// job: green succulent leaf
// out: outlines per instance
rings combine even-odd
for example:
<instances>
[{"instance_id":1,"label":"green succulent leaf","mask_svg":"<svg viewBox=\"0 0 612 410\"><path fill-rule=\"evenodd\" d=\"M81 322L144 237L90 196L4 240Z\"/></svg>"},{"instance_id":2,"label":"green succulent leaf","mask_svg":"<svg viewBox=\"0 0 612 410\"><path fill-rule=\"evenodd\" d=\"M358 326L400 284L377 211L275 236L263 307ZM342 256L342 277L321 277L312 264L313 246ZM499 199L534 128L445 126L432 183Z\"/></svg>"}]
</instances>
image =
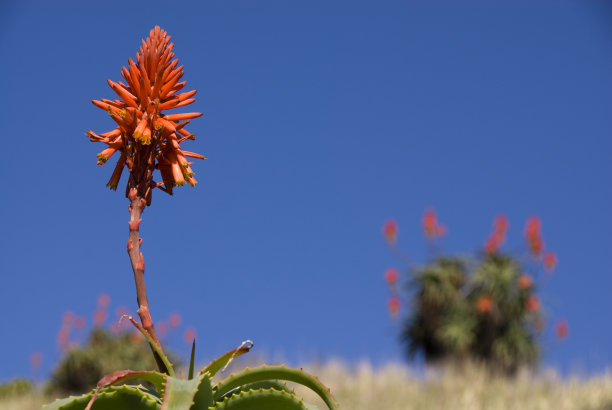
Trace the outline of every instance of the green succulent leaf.
<instances>
[{"instance_id":1,"label":"green succulent leaf","mask_svg":"<svg viewBox=\"0 0 612 410\"><path fill-rule=\"evenodd\" d=\"M209 374L211 378L220 370L235 358L244 354L248 352L253 347L253 343L250 341L245 341L240 346L225 353L225 354L214 360L205 367L199 372L200 374L207 373Z\"/></svg>"},{"instance_id":2,"label":"green succulent leaf","mask_svg":"<svg viewBox=\"0 0 612 410\"><path fill-rule=\"evenodd\" d=\"M251 383L243 385L232 390L227 393L222 397L221 397L216 401L221 401L227 397L244 391L264 389L274 389L280 391L284 391L290 394L294 394L294 390L288 387L286 383L275 380L265 380L259 382Z\"/></svg>"},{"instance_id":3,"label":"green succulent leaf","mask_svg":"<svg viewBox=\"0 0 612 410\"><path fill-rule=\"evenodd\" d=\"M210 409L212 410L307 410L303 403L295 396L284 391L280 391L272 389L262 389L256 390L244 391L226 398L221 402Z\"/></svg>"},{"instance_id":4,"label":"green succulent leaf","mask_svg":"<svg viewBox=\"0 0 612 410\"><path fill-rule=\"evenodd\" d=\"M167 376L166 383L161 410L207 410L210 406L214 404L212 388L208 374L200 374L197 378L189 380L184 380Z\"/></svg>"},{"instance_id":5,"label":"green succulent leaf","mask_svg":"<svg viewBox=\"0 0 612 410\"><path fill-rule=\"evenodd\" d=\"M194 338L192 345L191 353L190 358L188 375L188 379L193 379L194 373L194 368L195 348L195 340Z\"/></svg>"},{"instance_id":6,"label":"green succulent leaf","mask_svg":"<svg viewBox=\"0 0 612 410\"><path fill-rule=\"evenodd\" d=\"M191 408L191 410L208 410L208 408L214 405L213 391L210 376L206 373L198 376L200 382L198 386L197 391L194 397L194 403Z\"/></svg>"},{"instance_id":7,"label":"green succulent leaf","mask_svg":"<svg viewBox=\"0 0 612 410\"><path fill-rule=\"evenodd\" d=\"M98 393L97 399L90 410L156 410L160 409L160 399L139 386L111 386ZM93 391L89 393L81 396L64 398L43 406L43 410L85 410L94 395Z\"/></svg>"},{"instance_id":8,"label":"green succulent leaf","mask_svg":"<svg viewBox=\"0 0 612 410\"><path fill-rule=\"evenodd\" d=\"M259 382L267 380L285 380L301 384L309 388L319 395L326 404L330 410L337 410L337 404L328 389L315 377L307 373L300 369L294 369L283 366L264 366L266 365L255 368L248 368L236 374L232 374L217 385L217 389L214 396L217 401L232 390L246 384Z\"/></svg>"}]
</instances>

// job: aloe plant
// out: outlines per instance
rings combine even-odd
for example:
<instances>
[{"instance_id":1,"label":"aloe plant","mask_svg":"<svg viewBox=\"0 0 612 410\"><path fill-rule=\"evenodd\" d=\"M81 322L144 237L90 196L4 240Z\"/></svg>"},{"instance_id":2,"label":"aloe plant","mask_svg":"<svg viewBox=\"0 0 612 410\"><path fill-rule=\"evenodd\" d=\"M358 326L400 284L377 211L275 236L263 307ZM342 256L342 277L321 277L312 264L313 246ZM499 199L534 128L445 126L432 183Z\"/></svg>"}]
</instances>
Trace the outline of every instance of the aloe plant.
<instances>
[{"instance_id":1,"label":"aloe plant","mask_svg":"<svg viewBox=\"0 0 612 410\"><path fill-rule=\"evenodd\" d=\"M212 378L235 358L249 351L253 346L252 342L247 341L237 348L229 351L212 362L195 374L193 370L195 342L193 345L189 372L186 380L155 371L141 371L121 370L111 373L100 380L96 389L82 396L65 398L44 406L42 410L123 410L152 410L156 409L179 410L293 410L316 409L315 405L303 403L285 383L287 381L304 385L317 393L330 410L338 409L337 404L328 389L315 377L299 369L288 368L283 365L248 368L227 377L216 384L212 383ZM135 379L146 380L156 387L154 391L139 385L114 385Z\"/></svg>"},{"instance_id":2,"label":"aloe plant","mask_svg":"<svg viewBox=\"0 0 612 410\"><path fill-rule=\"evenodd\" d=\"M99 135L90 130L86 134L92 142L104 142L107 146L98 156L98 165L103 165L116 152L121 153L107 186L115 191L125 167L130 171L125 193L130 202L129 236L127 246L135 282L140 323L130 316L125 317L146 337L160 371L119 370L102 377L95 390L81 396L61 399L42 407L47 410L150 410L154 409L177 410L217 409L222 410L291 410L316 408L305 404L283 383L288 381L304 385L319 395L329 409L336 409L337 405L328 389L314 377L300 370L281 366L263 366L244 370L214 384L212 378L235 358L249 351L254 344L249 341L223 355L194 375L195 340L193 344L187 379L177 378L173 365L165 354L156 334L147 296L144 278L145 263L140 248L142 240L139 236L142 212L151 205L153 189L158 189L172 196L174 187L181 186L186 182L193 187L197 182L186 157L204 159L203 155L184 150L180 144L196 137L184 129L191 119L199 117L201 113L166 114L161 111L183 107L194 102L195 90L176 94L185 86L185 82L179 82L183 74L183 68L174 57L173 45L165 31L156 26L136 54L136 62L129 60L128 68L123 67L121 73L126 83L107 80L110 86L120 99L113 100L103 99L93 101L94 105L108 112L118 127ZM154 390L140 385L115 385L136 379L152 383ZM158 170L161 176L161 182L155 182L153 174Z\"/></svg>"}]
</instances>

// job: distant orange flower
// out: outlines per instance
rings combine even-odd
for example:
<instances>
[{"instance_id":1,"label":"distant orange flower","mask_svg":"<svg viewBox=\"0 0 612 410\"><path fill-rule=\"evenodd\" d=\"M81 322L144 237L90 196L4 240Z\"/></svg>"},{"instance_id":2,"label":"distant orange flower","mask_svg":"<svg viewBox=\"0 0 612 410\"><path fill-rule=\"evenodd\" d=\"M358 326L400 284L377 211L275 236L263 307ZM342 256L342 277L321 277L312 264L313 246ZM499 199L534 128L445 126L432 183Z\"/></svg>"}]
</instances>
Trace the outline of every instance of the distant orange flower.
<instances>
[{"instance_id":1,"label":"distant orange flower","mask_svg":"<svg viewBox=\"0 0 612 410\"><path fill-rule=\"evenodd\" d=\"M537 311L540 307L540 302L538 297L534 295L532 295L527 299L526 306L527 310L531 312L533 312Z\"/></svg>"},{"instance_id":2,"label":"distant orange flower","mask_svg":"<svg viewBox=\"0 0 612 410\"><path fill-rule=\"evenodd\" d=\"M107 316L107 313L105 309L98 308L94 313L94 325L97 326L102 326L106 320Z\"/></svg>"},{"instance_id":3,"label":"distant orange flower","mask_svg":"<svg viewBox=\"0 0 612 410\"><path fill-rule=\"evenodd\" d=\"M500 214L495 218L494 223L494 231L501 234L506 234L507 231L509 226L509 222L507 217L503 214Z\"/></svg>"},{"instance_id":4,"label":"distant orange flower","mask_svg":"<svg viewBox=\"0 0 612 410\"><path fill-rule=\"evenodd\" d=\"M160 336L164 336L167 332L168 328L167 323L164 321L160 321L157 325L157 332Z\"/></svg>"},{"instance_id":5,"label":"distant orange flower","mask_svg":"<svg viewBox=\"0 0 612 410\"><path fill-rule=\"evenodd\" d=\"M172 313L169 318L169 323L172 328L176 328L180 326L181 322L181 316L180 314L175 312L176 313Z\"/></svg>"},{"instance_id":6,"label":"distant orange flower","mask_svg":"<svg viewBox=\"0 0 612 410\"><path fill-rule=\"evenodd\" d=\"M525 235L528 239L541 236L541 223L540 219L536 216L532 216L527 220L525 228Z\"/></svg>"},{"instance_id":7,"label":"distant orange flower","mask_svg":"<svg viewBox=\"0 0 612 410\"><path fill-rule=\"evenodd\" d=\"M502 237L498 232L493 232L489 237L485 243L484 249L487 254L493 254L498 252L499 248L503 242L503 238Z\"/></svg>"},{"instance_id":8,"label":"distant orange flower","mask_svg":"<svg viewBox=\"0 0 612 410\"><path fill-rule=\"evenodd\" d=\"M401 300L397 297L393 296L389 298L388 304L389 314L390 314L392 318L396 318L398 316L401 305Z\"/></svg>"},{"instance_id":9,"label":"distant orange flower","mask_svg":"<svg viewBox=\"0 0 612 410\"><path fill-rule=\"evenodd\" d=\"M184 342L187 344L192 344L196 337L196 332L195 328L191 327L188 327L185 331L183 337Z\"/></svg>"},{"instance_id":10,"label":"distant orange flower","mask_svg":"<svg viewBox=\"0 0 612 410\"><path fill-rule=\"evenodd\" d=\"M86 319L85 318L81 316L77 316L74 321L74 326L76 329L80 329L84 328L86 323Z\"/></svg>"},{"instance_id":11,"label":"distant orange flower","mask_svg":"<svg viewBox=\"0 0 612 410\"><path fill-rule=\"evenodd\" d=\"M65 311L62 316L62 320L65 325L71 325L73 322L75 318L75 316L73 312L71 311Z\"/></svg>"},{"instance_id":12,"label":"distant orange flower","mask_svg":"<svg viewBox=\"0 0 612 410\"><path fill-rule=\"evenodd\" d=\"M384 225L383 226L383 235L389 244L395 244L397 240L398 234L398 227L396 221L395 221L391 219L387 221L386 221Z\"/></svg>"},{"instance_id":13,"label":"distant orange flower","mask_svg":"<svg viewBox=\"0 0 612 410\"><path fill-rule=\"evenodd\" d=\"M119 152L120 156L107 186L112 189L116 189L124 167L127 167L131 175L126 192L135 187L140 197L146 198L148 206L151 201L151 189L156 187L171 194L173 187L182 185L186 182L193 187L196 183L187 158L204 159L204 156L183 150L179 144L188 139L195 139L194 135L184 129L191 119L202 116L197 112L164 115L163 111L183 107L194 102L195 90L178 94L187 82L180 82L183 73L183 66L178 66L178 59L174 59L173 44L165 31L156 26L142 45L135 61L128 59L128 68L122 67L121 74L126 83L108 80L109 85L119 98L114 100L103 99L92 101L95 106L108 112L117 125L113 130L100 134L88 130L87 135L92 142L103 142L108 147L98 154L98 165L103 165L114 153ZM154 183L152 174L155 169L159 169L163 183Z\"/></svg>"},{"instance_id":14,"label":"distant orange flower","mask_svg":"<svg viewBox=\"0 0 612 410\"><path fill-rule=\"evenodd\" d=\"M106 308L109 306L110 302L110 297L109 295L105 293L101 293L98 298L98 307L102 308Z\"/></svg>"},{"instance_id":15,"label":"distant orange flower","mask_svg":"<svg viewBox=\"0 0 612 410\"><path fill-rule=\"evenodd\" d=\"M556 337L560 340L562 340L566 338L569 332L569 327L568 323L565 319L561 319L556 325L555 330Z\"/></svg>"},{"instance_id":16,"label":"distant orange flower","mask_svg":"<svg viewBox=\"0 0 612 410\"><path fill-rule=\"evenodd\" d=\"M30 363L32 368L36 370L37 369L39 368L42 362L42 353L38 352L33 352L30 356Z\"/></svg>"},{"instance_id":17,"label":"distant orange flower","mask_svg":"<svg viewBox=\"0 0 612 410\"><path fill-rule=\"evenodd\" d=\"M388 285L392 286L396 284L399 276L397 270L394 268L389 268L385 273L384 278L385 276L385 280Z\"/></svg>"},{"instance_id":18,"label":"distant orange flower","mask_svg":"<svg viewBox=\"0 0 612 410\"><path fill-rule=\"evenodd\" d=\"M544 254L543 259L544 266L548 271L554 270L557 264L557 259L556 254L550 251L549 251Z\"/></svg>"},{"instance_id":19,"label":"distant orange flower","mask_svg":"<svg viewBox=\"0 0 612 410\"><path fill-rule=\"evenodd\" d=\"M529 275L523 274L524 275L520 275L517 281L519 288L526 290L532 287L533 281L531 277Z\"/></svg>"},{"instance_id":20,"label":"distant orange flower","mask_svg":"<svg viewBox=\"0 0 612 410\"><path fill-rule=\"evenodd\" d=\"M476 304L476 308L479 312L484 313L491 311L491 310L493 306L493 301L491 297L487 296L481 296L478 300Z\"/></svg>"},{"instance_id":21,"label":"distant orange flower","mask_svg":"<svg viewBox=\"0 0 612 410\"><path fill-rule=\"evenodd\" d=\"M540 255L544 248L544 242L542 238L541 231L541 222L539 218L534 216L529 218L526 224L525 231L525 235L529 249L534 256Z\"/></svg>"},{"instance_id":22,"label":"distant orange flower","mask_svg":"<svg viewBox=\"0 0 612 410\"><path fill-rule=\"evenodd\" d=\"M69 328L67 326L63 326L60 330L57 335L57 339L56 340L58 345L62 351L66 350L68 347L70 332Z\"/></svg>"},{"instance_id":23,"label":"distant orange flower","mask_svg":"<svg viewBox=\"0 0 612 410\"><path fill-rule=\"evenodd\" d=\"M427 238L433 238L442 236L446 234L447 230L445 226L438 223L436 213L432 208L427 208L424 214L422 222L423 228L424 233Z\"/></svg>"}]
</instances>

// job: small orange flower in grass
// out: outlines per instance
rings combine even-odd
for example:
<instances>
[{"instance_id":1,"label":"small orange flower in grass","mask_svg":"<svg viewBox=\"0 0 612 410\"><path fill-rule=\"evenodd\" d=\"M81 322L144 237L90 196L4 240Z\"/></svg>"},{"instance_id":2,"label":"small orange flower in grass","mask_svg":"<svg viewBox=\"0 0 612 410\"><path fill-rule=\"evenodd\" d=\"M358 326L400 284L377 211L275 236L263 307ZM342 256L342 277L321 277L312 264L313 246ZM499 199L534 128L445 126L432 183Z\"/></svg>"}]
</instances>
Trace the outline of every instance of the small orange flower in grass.
<instances>
[{"instance_id":1,"label":"small orange flower in grass","mask_svg":"<svg viewBox=\"0 0 612 410\"><path fill-rule=\"evenodd\" d=\"M557 264L557 259L556 254L550 251L549 251L544 254L543 259L544 266L547 270L551 271L554 270Z\"/></svg>"},{"instance_id":2,"label":"small orange flower in grass","mask_svg":"<svg viewBox=\"0 0 612 410\"><path fill-rule=\"evenodd\" d=\"M398 316L401 305L401 302L399 298L395 296L391 296L388 301L388 305L389 313L392 318L396 318Z\"/></svg>"},{"instance_id":3,"label":"small orange flower in grass","mask_svg":"<svg viewBox=\"0 0 612 410\"><path fill-rule=\"evenodd\" d=\"M491 297L487 296L482 296L477 300L476 305L476 309L481 313L485 313L490 312L493 306L493 301Z\"/></svg>"},{"instance_id":4,"label":"small orange flower in grass","mask_svg":"<svg viewBox=\"0 0 612 410\"><path fill-rule=\"evenodd\" d=\"M398 274L397 270L394 268L389 268L385 273L384 277L386 282L389 286L393 286L397 283L399 275Z\"/></svg>"},{"instance_id":5,"label":"small orange flower in grass","mask_svg":"<svg viewBox=\"0 0 612 410\"><path fill-rule=\"evenodd\" d=\"M555 333L556 337L560 340L562 340L566 338L569 332L569 327L568 323L565 319L561 319L556 325L555 328Z\"/></svg>"},{"instance_id":6,"label":"small orange flower in grass","mask_svg":"<svg viewBox=\"0 0 612 410\"><path fill-rule=\"evenodd\" d=\"M537 311L540 307L540 302L538 297L534 295L533 295L528 298L526 303L526 307L528 311L533 312Z\"/></svg>"},{"instance_id":7,"label":"small orange flower in grass","mask_svg":"<svg viewBox=\"0 0 612 410\"><path fill-rule=\"evenodd\" d=\"M195 139L194 135L184 129L189 120L203 115L196 112L165 115L162 111L183 107L194 102L195 90L178 94L187 82L180 82L183 73L183 66L178 66L178 59L174 59L173 44L165 31L156 26L142 45L135 61L128 59L128 68L122 67L121 74L126 83L107 80L110 86L119 98L114 100L102 99L93 101L94 105L108 112L118 126L112 130L98 135L90 130L86 133L92 142L104 142L108 147L98 154L98 165L103 165L116 151L121 154L107 186L115 191L125 166L131 172L126 191L126 196L132 187L137 189L139 196L146 198L148 206L151 201L151 190L156 187L170 194L174 186L181 186L186 182L193 187L196 183L187 158L195 158L204 159L204 156L183 150L179 144L188 139ZM157 183L153 182L153 172L155 168L159 170L163 182Z\"/></svg>"},{"instance_id":8,"label":"small orange flower in grass","mask_svg":"<svg viewBox=\"0 0 612 410\"><path fill-rule=\"evenodd\" d=\"M520 275L517 281L519 288L525 290L529 289L532 287L533 281L531 277L529 275L523 274L524 275Z\"/></svg>"},{"instance_id":9,"label":"small orange flower in grass","mask_svg":"<svg viewBox=\"0 0 612 410\"><path fill-rule=\"evenodd\" d=\"M396 221L392 220L387 220L383 226L383 235L389 244L395 244L397 240L398 234L398 227Z\"/></svg>"}]
</instances>

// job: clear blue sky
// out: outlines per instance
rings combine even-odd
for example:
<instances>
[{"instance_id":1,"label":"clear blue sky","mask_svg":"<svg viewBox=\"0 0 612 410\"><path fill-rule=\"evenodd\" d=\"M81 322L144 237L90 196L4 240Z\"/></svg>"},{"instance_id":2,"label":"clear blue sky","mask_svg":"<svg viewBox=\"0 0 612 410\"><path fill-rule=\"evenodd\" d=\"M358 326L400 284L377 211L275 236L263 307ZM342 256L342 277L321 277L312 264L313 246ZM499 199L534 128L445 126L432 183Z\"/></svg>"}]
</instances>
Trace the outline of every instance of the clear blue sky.
<instances>
[{"instance_id":1,"label":"clear blue sky","mask_svg":"<svg viewBox=\"0 0 612 410\"><path fill-rule=\"evenodd\" d=\"M100 291L110 294L114 305L136 306L133 279L125 249L128 214L124 194L104 188L113 166L96 167L96 154L103 148L83 135L88 128L101 133L114 127L110 117L89 102L94 99L115 97L105 80L120 80L120 70L152 27L159 25L171 34L190 89L199 89L192 110L205 113L190 128L198 137L185 148L210 157L194 165L198 186L178 188L172 198L157 192L140 225L153 318L163 318L176 309L198 332L198 355L202 362L250 338L259 352L284 355L290 362L338 357L351 361L367 358L377 363L402 359L395 326L388 320L383 272L388 266L402 267L387 248L380 234L382 222L393 216L400 224L400 247L419 262L426 257L419 222L424 209L432 205L449 230L442 247L452 253L472 252L485 241L496 213L505 212L510 219L509 248L520 249L524 220L534 214L541 216L546 244L558 254L559 267L541 293L548 318L566 317L570 324L570 337L561 345L547 332L544 363L568 371L598 372L611 365L612 256L612 8L603 1L295 1L125 2L3 2L0 6L0 48L5 52L0 69L0 112L3 152L0 171L4 185L0 199L0 315L2 325L0 380L29 374L29 354L35 350L44 353L43 374L47 373L59 354L54 340L65 309L91 317Z\"/></svg>"}]
</instances>

